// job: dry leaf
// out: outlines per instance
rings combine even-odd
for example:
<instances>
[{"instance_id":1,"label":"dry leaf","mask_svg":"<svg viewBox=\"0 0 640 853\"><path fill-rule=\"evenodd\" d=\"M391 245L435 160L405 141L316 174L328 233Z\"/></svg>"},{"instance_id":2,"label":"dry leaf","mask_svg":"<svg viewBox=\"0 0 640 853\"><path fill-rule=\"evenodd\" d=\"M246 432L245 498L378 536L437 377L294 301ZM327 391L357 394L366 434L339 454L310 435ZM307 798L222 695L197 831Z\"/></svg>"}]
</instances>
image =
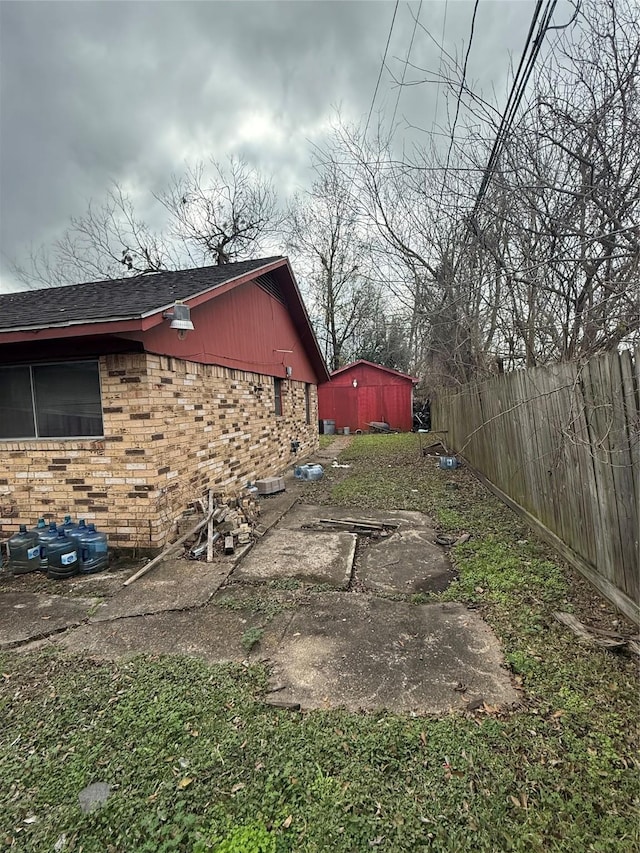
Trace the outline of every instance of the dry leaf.
<instances>
[{"instance_id":1,"label":"dry leaf","mask_svg":"<svg viewBox=\"0 0 640 853\"><path fill-rule=\"evenodd\" d=\"M178 784L178 788L183 789L187 788L188 786L192 784L193 780L193 778L189 777L183 777Z\"/></svg>"},{"instance_id":2,"label":"dry leaf","mask_svg":"<svg viewBox=\"0 0 640 853\"><path fill-rule=\"evenodd\" d=\"M510 799L515 807L517 808L521 808L521 804L519 799L516 797L512 795L510 795Z\"/></svg>"},{"instance_id":3,"label":"dry leaf","mask_svg":"<svg viewBox=\"0 0 640 853\"><path fill-rule=\"evenodd\" d=\"M231 794L234 794L246 787L244 783L238 783L233 786L231 790Z\"/></svg>"},{"instance_id":4,"label":"dry leaf","mask_svg":"<svg viewBox=\"0 0 640 853\"><path fill-rule=\"evenodd\" d=\"M290 815L283 821L282 826L283 828L287 829L291 826L292 820L293 820L292 815Z\"/></svg>"}]
</instances>

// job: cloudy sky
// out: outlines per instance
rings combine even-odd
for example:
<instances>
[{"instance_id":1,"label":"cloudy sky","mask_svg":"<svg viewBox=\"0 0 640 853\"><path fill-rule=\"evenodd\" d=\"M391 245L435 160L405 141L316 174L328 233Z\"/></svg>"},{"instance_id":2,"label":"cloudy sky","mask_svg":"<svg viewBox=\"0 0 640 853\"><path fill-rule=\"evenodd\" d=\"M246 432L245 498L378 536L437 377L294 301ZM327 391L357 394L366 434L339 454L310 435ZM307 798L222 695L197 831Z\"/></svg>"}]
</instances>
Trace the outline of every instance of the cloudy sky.
<instances>
[{"instance_id":1,"label":"cloudy sky","mask_svg":"<svg viewBox=\"0 0 640 853\"><path fill-rule=\"evenodd\" d=\"M54 240L71 216L83 214L90 199L99 200L113 179L130 191L141 214L152 217L152 193L162 188L170 176L199 159L239 154L274 177L283 196L309 181L310 142L323 140L338 105L347 120L367 119L395 6L395 0L328 0L313 2L17 2L1 0L0 15L0 290L20 287L10 273L10 261L24 259L30 248ZM470 0L416 0L399 2L386 61L400 77L418 10L420 14L410 61L423 68L437 68L440 54L429 33L439 42L444 28L446 49L462 55L468 43L473 4ZM503 97L511 54L519 55L531 17L534 0L480 0L468 75L486 89L493 84ZM396 118L431 127L438 89L434 83L403 88ZM392 114L399 92L388 72L383 74L374 109ZM407 83L421 76L408 68Z\"/></svg>"}]
</instances>

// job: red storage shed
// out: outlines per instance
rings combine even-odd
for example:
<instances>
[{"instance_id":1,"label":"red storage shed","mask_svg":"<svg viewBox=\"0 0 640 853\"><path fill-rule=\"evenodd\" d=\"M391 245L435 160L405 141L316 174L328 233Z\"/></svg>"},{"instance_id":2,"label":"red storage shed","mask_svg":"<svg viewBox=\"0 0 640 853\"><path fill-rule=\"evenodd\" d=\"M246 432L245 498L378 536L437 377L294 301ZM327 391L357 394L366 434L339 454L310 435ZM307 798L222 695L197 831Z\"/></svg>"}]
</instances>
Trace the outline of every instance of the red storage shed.
<instances>
[{"instance_id":1,"label":"red storage shed","mask_svg":"<svg viewBox=\"0 0 640 853\"><path fill-rule=\"evenodd\" d=\"M368 431L371 422L387 422L393 430L410 431L413 425L412 398L414 385L418 382L416 378L389 368L363 360L359 360L331 373L330 381L318 387L319 419L324 420L334 420L337 429L347 427L353 432L358 429Z\"/></svg>"}]
</instances>

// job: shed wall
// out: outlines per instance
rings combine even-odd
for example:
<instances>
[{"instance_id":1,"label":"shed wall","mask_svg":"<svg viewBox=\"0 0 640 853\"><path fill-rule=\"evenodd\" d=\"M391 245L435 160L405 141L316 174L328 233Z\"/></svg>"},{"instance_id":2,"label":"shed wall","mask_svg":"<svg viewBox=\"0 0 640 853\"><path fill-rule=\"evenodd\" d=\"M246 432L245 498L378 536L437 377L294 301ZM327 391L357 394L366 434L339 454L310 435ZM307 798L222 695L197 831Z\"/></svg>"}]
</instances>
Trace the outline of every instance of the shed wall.
<instances>
[{"instance_id":1,"label":"shed wall","mask_svg":"<svg viewBox=\"0 0 640 853\"><path fill-rule=\"evenodd\" d=\"M368 424L375 421L385 421L393 428L409 432L413 424L412 401L412 380L388 372L366 364L354 364L353 367L345 369L333 377L329 383L325 383L318 388L319 418L336 420L336 428L349 427L352 432L358 429L365 431L369 430ZM353 387L353 380L357 380L357 388Z\"/></svg>"}]
</instances>

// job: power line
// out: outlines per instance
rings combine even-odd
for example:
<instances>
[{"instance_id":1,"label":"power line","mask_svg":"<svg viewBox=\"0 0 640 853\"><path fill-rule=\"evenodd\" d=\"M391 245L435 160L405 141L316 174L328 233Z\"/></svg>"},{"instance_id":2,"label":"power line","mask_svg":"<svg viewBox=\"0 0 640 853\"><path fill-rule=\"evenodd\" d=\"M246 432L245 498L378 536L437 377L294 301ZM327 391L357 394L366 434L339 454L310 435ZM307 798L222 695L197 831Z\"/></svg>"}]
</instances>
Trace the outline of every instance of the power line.
<instances>
[{"instance_id":1,"label":"power line","mask_svg":"<svg viewBox=\"0 0 640 853\"><path fill-rule=\"evenodd\" d=\"M531 76L554 10L558 0L547 0L546 7L525 66L525 58L531 44L534 30L542 7L542 0L537 0L536 6L521 59L512 86L485 172L477 196L471 216L473 221L485 195L492 176L495 171L499 157L504 147L505 142L525 93L526 87Z\"/></svg>"},{"instance_id":2,"label":"power line","mask_svg":"<svg viewBox=\"0 0 640 853\"><path fill-rule=\"evenodd\" d=\"M432 121L431 134L433 135L435 127L437 122L441 84L442 67L444 52L444 45L448 6L448 0L445 0L443 23L440 48L440 56L438 70L438 75L439 77L436 92L436 99L434 117Z\"/></svg>"},{"instance_id":3,"label":"power line","mask_svg":"<svg viewBox=\"0 0 640 853\"><path fill-rule=\"evenodd\" d=\"M476 17L479 4L479 0L475 0L471 23L469 40L463 65L461 81L456 103L456 110L450 136L451 136L448 149L440 196L441 203L446 183L446 178L455 136L455 131L460 110L462 94L466 80L466 74L468 61L473 40Z\"/></svg>"},{"instance_id":4,"label":"power line","mask_svg":"<svg viewBox=\"0 0 640 853\"><path fill-rule=\"evenodd\" d=\"M372 114L385 64L392 33L399 4L399 0L396 0L392 19L388 35L384 53L370 107L364 133L364 137L366 135Z\"/></svg>"},{"instance_id":5,"label":"power line","mask_svg":"<svg viewBox=\"0 0 640 853\"><path fill-rule=\"evenodd\" d=\"M422 7L423 0L420 0L418 10L414 21L414 25L412 34L404 65L402 76L394 109L391 126L393 128L404 82L409 60L415 37L417 27Z\"/></svg>"}]
</instances>

